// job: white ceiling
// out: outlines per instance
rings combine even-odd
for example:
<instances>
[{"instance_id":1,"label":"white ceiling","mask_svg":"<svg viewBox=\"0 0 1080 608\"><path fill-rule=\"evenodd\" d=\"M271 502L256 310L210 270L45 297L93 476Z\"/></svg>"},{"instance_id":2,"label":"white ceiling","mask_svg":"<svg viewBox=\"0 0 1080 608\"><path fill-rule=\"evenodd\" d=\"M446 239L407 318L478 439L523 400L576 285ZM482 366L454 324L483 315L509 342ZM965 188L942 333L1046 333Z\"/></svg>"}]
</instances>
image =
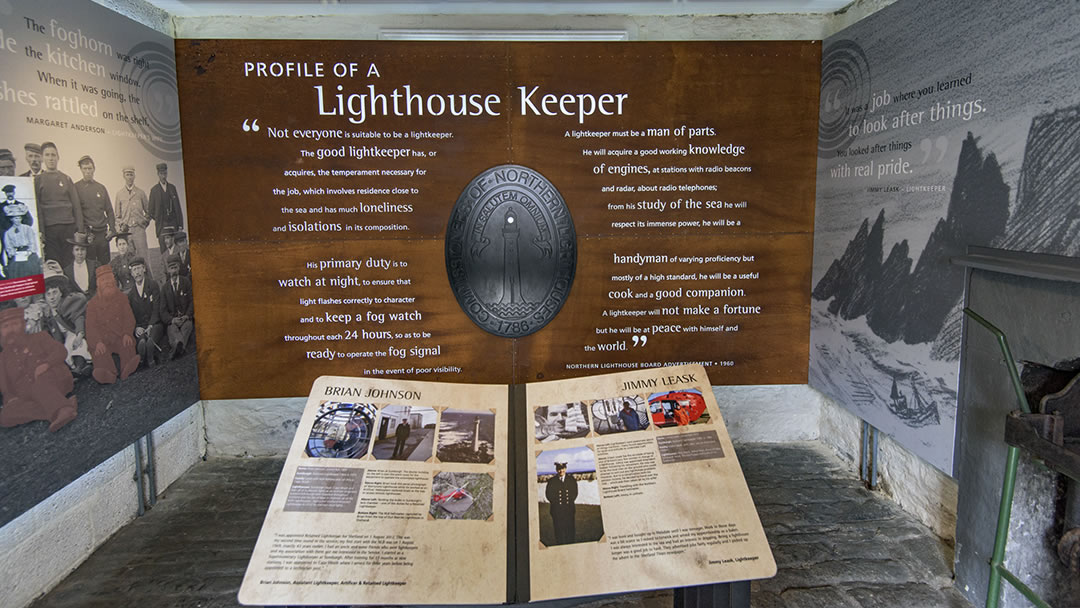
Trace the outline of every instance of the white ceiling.
<instances>
[{"instance_id":1,"label":"white ceiling","mask_svg":"<svg viewBox=\"0 0 1080 608\"><path fill-rule=\"evenodd\" d=\"M514 14L593 15L627 14L632 15L726 15L772 13L833 13L850 4L852 0L658 0L588 1L566 0L541 1L527 0L224 0L145 0L176 17L227 15L255 15L274 16L361 14L428 14L451 15L473 14L500 15Z\"/></svg>"}]
</instances>

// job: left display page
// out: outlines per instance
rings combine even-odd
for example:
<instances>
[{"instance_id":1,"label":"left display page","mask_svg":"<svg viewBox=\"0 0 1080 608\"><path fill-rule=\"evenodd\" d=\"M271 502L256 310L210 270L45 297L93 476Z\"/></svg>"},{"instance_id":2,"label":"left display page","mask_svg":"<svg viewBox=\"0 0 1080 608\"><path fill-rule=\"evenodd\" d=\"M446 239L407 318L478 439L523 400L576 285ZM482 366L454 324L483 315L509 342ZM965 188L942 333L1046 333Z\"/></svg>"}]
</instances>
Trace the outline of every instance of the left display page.
<instances>
[{"instance_id":1,"label":"left display page","mask_svg":"<svg viewBox=\"0 0 1080 608\"><path fill-rule=\"evenodd\" d=\"M315 381L239 593L243 604L496 604L506 601L508 392L505 386L422 382L324 376Z\"/></svg>"}]
</instances>

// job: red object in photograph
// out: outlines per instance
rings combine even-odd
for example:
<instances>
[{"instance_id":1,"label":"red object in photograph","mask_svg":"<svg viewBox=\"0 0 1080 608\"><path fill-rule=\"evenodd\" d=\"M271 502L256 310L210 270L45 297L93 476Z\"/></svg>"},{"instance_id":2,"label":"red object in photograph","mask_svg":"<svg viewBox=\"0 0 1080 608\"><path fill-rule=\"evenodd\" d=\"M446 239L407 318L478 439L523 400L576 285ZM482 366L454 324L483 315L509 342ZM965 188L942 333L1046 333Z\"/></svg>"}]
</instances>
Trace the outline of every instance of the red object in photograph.
<instances>
[{"instance_id":1,"label":"red object in photograph","mask_svg":"<svg viewBox=\"0 0 1080 608\"><path fill-rule=\"evenodd\" d=\"M691 423L700 418L707 408L701 393L686 391L672 391L672 392L656 394L650 397L649 402L650 413L653 424L659 427L664 426L683 425Z\"/></svg>"}]
</instances>

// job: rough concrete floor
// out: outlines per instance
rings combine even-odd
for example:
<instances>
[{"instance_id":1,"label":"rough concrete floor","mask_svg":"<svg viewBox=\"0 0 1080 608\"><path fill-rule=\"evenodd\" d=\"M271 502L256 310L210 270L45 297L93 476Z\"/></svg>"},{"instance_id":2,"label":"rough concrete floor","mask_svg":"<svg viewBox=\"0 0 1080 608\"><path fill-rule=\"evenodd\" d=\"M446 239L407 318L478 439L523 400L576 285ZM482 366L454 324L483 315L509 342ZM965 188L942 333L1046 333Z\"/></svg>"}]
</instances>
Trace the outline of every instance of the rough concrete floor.
<instances>
[{"instance_id":1,"label":"rough concrete floor","mask_svg":"<svg viewBox=\"0 0 1080 608\"><path fill-rule=\"evenodd\" d=\"M971 606L951 585L952 550L882 496L865 490L851 472L819 443L751 444L736 448L780 570L775 578L752 583L753 608L967 608ZM269 459L219 459L198 464L173 485L152 510L120 531L56 588L33 604L33 608L117 608L130 606L164 608L220 608L237 606L236 594L283 462ZM669 591L600 598L586 607L669 608L673 599Z\"/></svg>"}]
</instances>

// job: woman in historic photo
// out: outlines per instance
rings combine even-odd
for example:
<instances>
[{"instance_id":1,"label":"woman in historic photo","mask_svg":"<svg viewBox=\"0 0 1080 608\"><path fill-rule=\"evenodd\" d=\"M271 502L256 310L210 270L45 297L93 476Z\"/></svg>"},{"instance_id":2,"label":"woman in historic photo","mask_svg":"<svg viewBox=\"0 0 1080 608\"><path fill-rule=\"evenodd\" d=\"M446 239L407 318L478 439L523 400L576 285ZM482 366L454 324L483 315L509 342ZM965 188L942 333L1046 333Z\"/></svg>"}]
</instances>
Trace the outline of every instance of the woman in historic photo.
<instances>
[{"instance_id":1,"label":"woman in historic photo","mask_svg":"<svg viewBox=\"0 0 1080 608\"><path fill-rule=\"evenodd\" d=\"M36 230L24 225L25 220L29 215L29 211L24 203L15 203L5 206L4 213L11 225L3 234L4 272L4 277L8 279L20 278L42 273L41 261L37 253L38 236Z\"/></svg>"}]
</instances>

